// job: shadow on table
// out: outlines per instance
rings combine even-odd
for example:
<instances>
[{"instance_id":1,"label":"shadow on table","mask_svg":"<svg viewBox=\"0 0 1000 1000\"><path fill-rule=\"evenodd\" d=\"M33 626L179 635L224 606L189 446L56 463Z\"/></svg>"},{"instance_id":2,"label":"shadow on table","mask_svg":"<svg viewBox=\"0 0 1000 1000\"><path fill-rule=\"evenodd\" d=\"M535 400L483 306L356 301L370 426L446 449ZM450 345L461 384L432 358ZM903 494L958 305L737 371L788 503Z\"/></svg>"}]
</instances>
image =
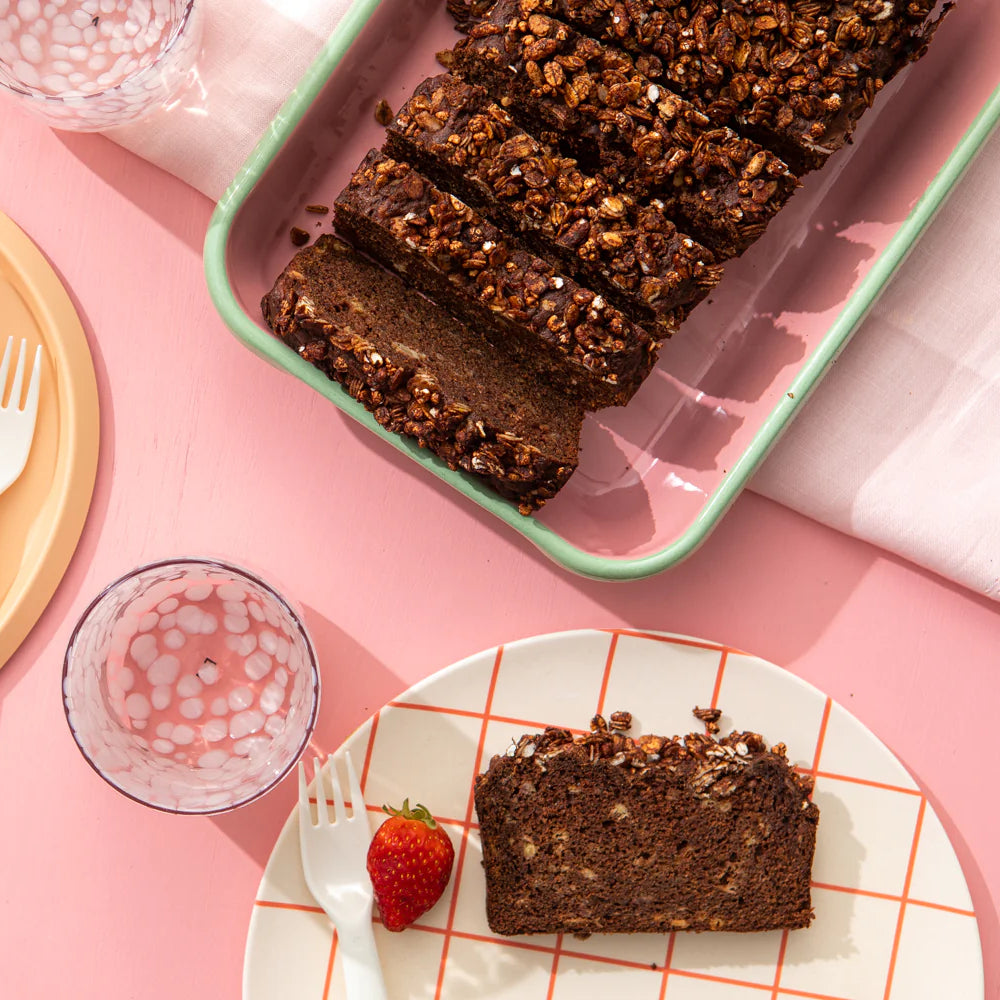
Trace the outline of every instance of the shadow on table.
<instances>
[{"instance_id":1,"label":"shadow on table","mask_svg":"<svg viewBox=\"0 0 1000 1000\"><path fill-rule=\"evenodd\" d=\"M214 205L206 196L198 195L204 202L204 213L178 212L174 191L194 192L190 185L140 157L102 135L61 132L55 133L70 153L107 184L116 190L156 223L198 254L202 253L206 226Z\"/></svg>"},{"instance_id":2,"label":"shadow on table","mask_svg":"<svg viewBox=\"0 0 1000 1000\"><path fill-rule=\"evenodd\" d=\"M396 491L413 505L456 527L446 544L464 547L474 537L481 558L462 560L464 580L450 597L450 612L456 620L476 623L478 648L557 630L611 626L676 631L727 643L784 666L799 662L824 634L877 562L888 561L989 608L994 603L912 562L817 522L747 488L703 543L689 558L656 575L639 580L611 581L584 578L553 562L522 535L332 407L329 416L371 450L373 462L385 463L384 479L399 484ZM511 588L524 588L536 574L525 571L508 578L498 574L498 566L513 565L511 548L549 572L519 598L517 634L492 608L514 599ZM554 620L551 602L542 597L549 587L556 591L571 586L580 598ZM432 558L442 566L453 556L450 549L422 550L419 533L408 542L407 557L416 560ZM423 612L426 599L417 593L414 614ZM482 595L495 593L498 600L484 604ZM720 621L728 623L720 635Z\"/></svg>"},{"instance_id":3,"label":"shadow on table","mask_svg":"<svg viewBox=\"0 0 1000 1000\"><path fill-rule=\"evenodd\" d=\"M312 740L304 756L331 754L357 728L386 702L400 693L407 685L341 629L308 605L305 609L305 619L319 658L323 686L319 715ZM282 780L278 787L257 801L234 812L213 817L213 822L235 843L263 869L269 858L280 830L296 804L297 787L294 770ZM364 677L363 685L352 679L357 676ZM340 697L341 686L351 693Z\"/></svg>"},{"instance_id":4,"label":"shadow on table","mask_svg":"<svg viewBox=\"0 0 1000 1000\"><path fill-rule=\"evenodd\" d=\"M437 515L445 523L455 523L454 545L477 533L462 521L470 519L493 540L479 539L482 559L465 562L462 588L451 596L451 613L463 620L481 622L479 648L555 630L612 626L682 632L724 642L783 665L799 658L820 637L882 552L853 538L846 546L841 532L823 528L817 542L815 522L757 494L745 491L699 549L684 561L650 578L620 581L594 580L578 575L552 561L522 535L343 414L332 411L331 420L340 417L344 429L366 443L380 462L387 463L386 482L420 481L420 490L434 492ZM519 634L511 636L509 625L484 607L481 595L504 591L515 582L497 577L497 561L508 562L510 545L553 573L556 587L573 586L581 597L568 615L553 623L550 604L537 593L524 593L519 610ZM795 553L816 550L819 560L815 566L801 565ZM719 621L731 616L734 629L719 636ZM444 565L451 553L436 551L437 564ZM433 502L424 495L411 501L430 507ZM530 575L519 574L517 584L521 586ZM758 608L760 613L750 617L746 608ZM414 542L413 558L418 558L419 543Z\"/></svg>"}]
</instances>

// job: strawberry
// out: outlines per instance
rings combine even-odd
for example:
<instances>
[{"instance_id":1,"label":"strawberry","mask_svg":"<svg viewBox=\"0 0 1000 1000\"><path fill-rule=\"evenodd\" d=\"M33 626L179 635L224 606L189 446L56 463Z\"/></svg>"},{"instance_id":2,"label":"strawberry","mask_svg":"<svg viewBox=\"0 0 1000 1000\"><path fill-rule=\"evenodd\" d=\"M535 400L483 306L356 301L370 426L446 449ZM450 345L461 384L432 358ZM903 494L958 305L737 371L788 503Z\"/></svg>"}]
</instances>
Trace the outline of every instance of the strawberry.
<instances>
[{"instance_id":1,"label":"strawberry","mask_svg":"<svg viewBox=\"0 0 1000 1000\"><path fill-rule=\"evenodd\" d=\"M427 808L419 804L411 809L407 799L400 810L382 806L390 818L384 821L374 835L367 854L367 866L384 927L391 931L401 931L434 905L441 897L449 880L454 860L454 848L447 834L437 823Z\"/></svg>"}]
</instances>

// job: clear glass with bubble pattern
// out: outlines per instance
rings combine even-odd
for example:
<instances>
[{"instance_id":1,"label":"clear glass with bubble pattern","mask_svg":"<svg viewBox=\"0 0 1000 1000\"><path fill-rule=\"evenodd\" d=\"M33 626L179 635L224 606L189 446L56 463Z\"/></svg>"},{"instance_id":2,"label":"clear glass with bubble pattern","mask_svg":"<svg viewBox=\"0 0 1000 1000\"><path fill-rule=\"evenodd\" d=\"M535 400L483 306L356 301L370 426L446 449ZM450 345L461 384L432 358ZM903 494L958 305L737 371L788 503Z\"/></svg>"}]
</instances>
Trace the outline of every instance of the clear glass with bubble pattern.
<instances>
[{"instance_id":1,"label":"clear glass with bubble pattern","mask_svg":"<svg viewBox=\"0 0 1000 1000\"><path fill-rule=\"evenodd\" d=\"M143 565L108 586L89 606L72 633L64 660L63 697L69 729L88 762L115 788L143 804L174 813L205 814L227 811L254 800L274 786L292 768L311 738L319 704L320 678L315 652L301 614L280 594L250 571L214 559L186 558Z\"/></svg>"},{"instance_id":2,"label":"clear glass with bubble pattern","mask_svg":"<svg viewBox=\"0 0 1000 1000\"><path fill-rule=\"evenodd\" d=\"M203 34L203 0L0 0L0 90L54 127L78 131L99 131L132 122L169 103L194 77Z\"/></svg>"}]
</instances>

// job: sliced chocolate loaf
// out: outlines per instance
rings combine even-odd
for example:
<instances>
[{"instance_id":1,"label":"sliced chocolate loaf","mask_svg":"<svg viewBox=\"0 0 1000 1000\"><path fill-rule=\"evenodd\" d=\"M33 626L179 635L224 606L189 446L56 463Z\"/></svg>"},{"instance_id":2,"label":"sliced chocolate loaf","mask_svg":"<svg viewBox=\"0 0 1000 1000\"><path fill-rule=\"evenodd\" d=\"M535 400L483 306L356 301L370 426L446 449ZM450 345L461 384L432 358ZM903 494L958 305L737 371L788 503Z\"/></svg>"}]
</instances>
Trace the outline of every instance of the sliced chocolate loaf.
<instances>
[{"instance_id":1,"label":"sliced chocolate loaf","mask_svg":"<svg viewBox=\"0 0 1000 1000\"><path fill-rule=\"evenodd\" d=\"M385 429L409 436L442 458L451 467L476 475L500 495L517 503L523 515L540 507L564 485L577 465L582 409L564 395L539 384L478 333L408 288L398 277L383 271L336 237L327 234L296 255L261 302L265 319L278 337L359 400Z\"/></svg>"},{"instance_id":2,"label":"sliced chocolate loaf","mask_svg":"<svg viewBox=\"0 0 1000 1000\"><path fill-rule=\"evenodd\" d=\"M672 333L680 306L685 315L717 284L723 272L708 249L676 229L658 201L640 203L602 179L584 174L575 160L557 153L520 129L506 111L488 97L485 90L447 73L424 81L390 124L384 149L393 157L410 162L443 188L463 199L508 233L515 233L533 252L553 258L568 273L603 294L626 315L659 339Z\"/></svg>"},{"instance_id":3,"label":"sliced chocolate loaf","mask_svg":"<svg viewBox=\"0 0 1000 1000\"><path fill-rule=\"evenodd\" d=\"M539 378L571 394L589 408L623 404L633 395L654 364L657 344L646 331L630 322L601 296L555 270L546 260L512 246L501 232L455 196L442 191L413 167L372 149L335 203L336 227L358 245L461 318L480 329Z\"/></svg>"},{"instance_id":4,"label":"sliced chocolate loaf","mask_svg":"<svg viewBox=\"0 0 1000 1000\"><path fill-rule=\"evenodd\" d=\"M807 927L812 919L810 879L819 812L810 799L812 779L795 773L781 745L771 748L759 734L734 732L720 739L714 738L719 712L697 712L711 731L683 737L626 736L632 718L626 713L612 714L610 727L598 715L587 735L575 738L568 730L554 728L521 737L505 756L496 756L474 784L486 880L486 910L490 928L497 934L702 931L764 931Z\"/></svg>"},{"instance_id":5,"label":"sliced chocolate loaf","mask_svg":"<svg viewBox=\"0 0 1000 1000\"><path fill-rule=\"evenodd\" d=\"M580 161L581 165L640 198L655 197L663 201L668 216L722 259L737 255L754 242L799 183L781 158L727 127L713 124L707 115L641 73L628 53L586 37L554 18L533 12L538 0L500 0L454 49L453 69L465 79L483 86L528 130L546 142L551 139Z\"/></svg>"},{"instance_id":6,"label":"sliced chocolate loaf","mask_svg":"<svg viewBox=\"0 0 1000 1000\"><path fill-rule=\"evenodd\" d=\"M554 15L594 38L620 46L634 55L641 73L687 99L716 122L729 124L774 150L799 173L822 166L830 154L844 145L878 92L908 63L923 54L940 19L930 20L936 0L716 0L682 3L672 0L626 3L615 0L526 0L532 13ZM473 0L452 0L448 9L468 28L486 15L488 7Z\"/></svg>"}]
</instances>

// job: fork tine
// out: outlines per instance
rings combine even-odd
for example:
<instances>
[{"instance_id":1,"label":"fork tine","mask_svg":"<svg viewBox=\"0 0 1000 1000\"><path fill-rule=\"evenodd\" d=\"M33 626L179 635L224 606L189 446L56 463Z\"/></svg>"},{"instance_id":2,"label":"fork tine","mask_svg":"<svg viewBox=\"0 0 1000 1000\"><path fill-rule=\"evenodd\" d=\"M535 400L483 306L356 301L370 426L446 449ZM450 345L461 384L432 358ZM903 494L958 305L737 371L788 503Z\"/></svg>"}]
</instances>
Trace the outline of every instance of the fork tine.
<instances>
[{"instance_id":1,"label":"fork tine","mask_svg":"<svg viewBox=\"0 0 1000 1000\"><path fill-rule=\"evenodd\" d=\"M366 809L358 777L353 764L350 752L345 750L345 759L348 778L349 795L352 806L352 814L354 817L361 816L366 816Z\"/></svg>"},{"instance_id":2,"label":"fork tine","mask_svg":"<svg viewBox=\"0 0 1000 1000\"><path fill-rule=\"evenodd\" d=\"M335 821L340 822L346 820L346 812L344 796L341 784L336 769L336 763L331 758L330 770L334 803L334 811Z\"/></svg>"},{"instance_id":3,"label":"fork tine","mask_svg":"<svg viewBox=\"0 0 1000 1000\"><path fill-rule=\"evenodd\" d=\"M15 409L20 409L23 380L27 350L27 341L22 339L20 346L9 398L8 405Z\"/></svg>"},{"instance_id":4,"label":"fork tine","mask_svg":"<svg viewBox=\"0 0 1000 1000\"><path fill-rule=\"evenodd\" d=\"M298 802L300 825L304 827L308 825L312 825L312 819L310 810L306 776L304 763L300 760L297 765L298 779Z\"/></svg>"},{"instance_id":5,"label":"fork tine","mask_svg":"<svg viewBox=\"0 0 1000 1000\"><path fill-rule=\"evenodd\" d=\"M14 336L8 336L2 360L0 363L0 406L2 404L13 348L14 340Z\"/></svg>"},{"instance_id":6,"label":"fork tine","mask_svg":"<svg viewBox=\"0 0 1000 1000\"><path fill-rule=\"evenodd\" d=\"M33 363L24 410L26 414L33 414L37 412L40 385L41 369L41 358L42 350L41 345L37 345L33 361Z\"/></svg>"},{"instance_id":7,"label":"fork tine","mask_svg":"<svg viewBox=\"0 0 1000 1000\"><path fill-rule=\"evenodd\" d=\"M331 822L324 783L324 763L319 757L314 757L315 793L317 808L317 821L319 826L328 826Z\"/></svg>"}]
</instances>

